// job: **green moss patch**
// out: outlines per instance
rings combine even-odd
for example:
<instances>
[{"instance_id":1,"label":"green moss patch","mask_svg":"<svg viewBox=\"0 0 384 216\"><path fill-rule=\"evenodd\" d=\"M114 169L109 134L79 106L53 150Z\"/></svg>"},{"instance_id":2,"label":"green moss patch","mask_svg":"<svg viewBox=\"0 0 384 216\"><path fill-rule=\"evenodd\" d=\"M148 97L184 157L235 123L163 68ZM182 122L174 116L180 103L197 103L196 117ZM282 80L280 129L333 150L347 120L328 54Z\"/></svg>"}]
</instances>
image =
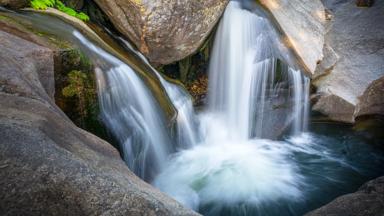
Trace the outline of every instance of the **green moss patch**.
<instances>
[{"instance_id":1,"label":"green moss patch","mask_svg":"<svg viewBox=\"0 0 384 216\"><path fill-rule=\"evenodd\" d=\"M71 8L66 6L64 3L59 0L31 0L30 4L32 8L33 8L36 10L45 10L50 7L53 7L69 15L77 18L83 21L89 21L89 16L82 12L77 12L77 11Z\"/></svg>"}]
</instances>

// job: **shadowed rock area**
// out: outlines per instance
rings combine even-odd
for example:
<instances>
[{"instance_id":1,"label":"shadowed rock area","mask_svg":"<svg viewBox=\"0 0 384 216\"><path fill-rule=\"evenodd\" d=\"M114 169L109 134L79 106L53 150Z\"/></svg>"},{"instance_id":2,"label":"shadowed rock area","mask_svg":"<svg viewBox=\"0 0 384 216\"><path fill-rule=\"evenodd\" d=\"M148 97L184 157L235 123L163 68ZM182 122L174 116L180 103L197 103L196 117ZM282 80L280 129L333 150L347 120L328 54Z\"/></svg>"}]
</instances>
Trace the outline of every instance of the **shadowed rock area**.
<instances>
[{"instance_id":1,"label":"shadowed rock area","mask_svg":"<svg viewBox=\"0 0 384 216\"><path fill-rule=\"evenodd\" d=\"M0 0L0 6L8 7L14 9L22 8L23 7L27 7L29 4L29 0Z\"/></svg>"},{"instance_id":2,"label":"shadowed rock area","mask_svg":"<svg viewBox=\"0 0 384 216\"><path fill-rule=\"evenodd\" d=\"M54 51L0 30L0 97L0 196L0 215L197 215L192 211L185 209L178 203L139 179L130 171L120 157L118 152L110 144L75 126L53 102L54 88Z\"/></svg>"}]
</instances>

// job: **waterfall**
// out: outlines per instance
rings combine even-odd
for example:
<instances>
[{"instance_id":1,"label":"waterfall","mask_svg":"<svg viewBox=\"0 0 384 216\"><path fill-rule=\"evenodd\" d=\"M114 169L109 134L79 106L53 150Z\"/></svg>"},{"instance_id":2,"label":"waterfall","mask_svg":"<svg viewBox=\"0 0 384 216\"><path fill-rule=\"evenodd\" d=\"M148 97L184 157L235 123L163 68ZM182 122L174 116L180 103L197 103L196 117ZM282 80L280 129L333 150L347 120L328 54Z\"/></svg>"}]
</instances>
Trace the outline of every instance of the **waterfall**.
<instances>
[{"instance_id":1,"label":"waterfall","mask_svg":"<svg viewBox=\"0 0 384 216\"><path fill-rule=\"evenodd\" d=\"M141 60L133 62L145 65L145 73L150 73L157 80L154 85L159 85L176 110L177 114L174 124L170 123L150 84L134 69L136 65L129 65L91 42L77 31L60 25L59 30L70 32L85 53L90 57L97 68L96 73L101 116L103 121L119 142L123 157L130 169L141 178L149 182L187 206L204 213L219 215L221 210L227 206L243 205L260 208L266 203L277 205L279 200L300 200L303 196L301 189L305 187L305 181L292 157L298 147L282 141L268 140L270 134L280 134L291 125L291 134L297 135L306 129L307 97L308 81L295 66L266 18L241 8L238 2L230 2L221 21L217 32L209 70L208 109L196 115L193 109L190 96L175 82L161 76L149 63L142 54L138 52L126 41L120 39L130 53ZM212 204L216 206L212 212L205 212ZM58 24L48 26L57 31ZM304 151L308 151L307 146L303 146Z\"/></svg>"},{"instance_id":2,"label":"waterfall","mask_svg":"<svg viewBox=\"0 0 384 216\"><path fill-rule=\"evenodd\" d=\"M293 112L293 124L292 135L298 135L302 132L307 130L309 106L309 79L302 76L300 71L289 68L289 78L293 86L293 99L294 103Z\"/></svg>"},{"instance_id":3,"label":"waterfall","mask_svg":"<svg viewBox=\"0 0 384 216\"><path fill-rule=\"evenodd\" d=\"M176 125L177 129L176 136L176 142L178 147L184 149L188 149L200 142L200 138L198 134L197 121L193 106L192 100L188 93L178 85L170 83L160 77L160 80L163 84L168 94L171 99L173 104L177 110L178 115L177 116L177 121Z\"/></svg>"},{"instance_id":4,"label":"waterfall","mask_svg":"<svg viewBox=\"0 0 384 216\"><path fill-rule=\"evenodd\" d=\"M119 141L123 157L130 169L143 179L157 187L185 205L205 215L302 215L339 195L353 191L364 181L383 173L383 155L366 143L365 138L353 135L349 128L338 125L332 129L328 126L314 124L311 132L307 132L309 106L308 99L309 79L303 76L271 24L260 11L252 12L241 8L239 3L231 1L218 28L210 65L208 109L195 114L189 94L176 82L160 75L149 63L141 53L137 51L126 41L120 38L121 42L126 45L127 56L118 55L112 48L88 33L87 38L69 24L53 17L29 12L25 14L13 13L7 14L18 21L25 20L27 25L49 34L55 34L77 46L92 60L96 72L101 115L105 124ZM284 132L283 138L274 136Z\"/></svg>"},{"instance_id":5,"label":"waterfall","mask_svg":"<svg viewBox=\"0 0 384 216\"><path fill-rule=\"evenodd\" d=\"M172 151L172 143L167 131L167 125L162 111L145 84L129 66L105 51L94 45L78 32L74 31L74 36L79 39L82 44L95 53L104 61L103 64L97 64L96 73L101 116L104 122L120 143L120 147L123 153L123 158L131 169L140 177L144 179L150 179L161 170L167 157Z\"/></svg>"},{"instance_id":6,"label":"waterfall","mask_svg":"<svg viewBox=\"0 0 384 216\"><path fill-rule=\"evenodd\" d=\"M199 142L200 142L200 138L198 134L197 124L197 120L195 112L193 106L192 100L189 94L181 87L177 84L171 83L164 79L156 69L152 67L148 60L127 41L121 37L115 38L119 40L124 44L126 49L128 49L137 55L157 76L161 83L165 89L173 105L177 111L177 119L176 125L177 129L176 134L176 145L180 148L187 149L192 147Z\"/></svg>"},{"instance_id":7,"label":"waterfall","mask_svg":"<svg viewBox=\"0 0 384 216\"><path fill-rule=\"evenodd\" d=\"M127 48L139 57L142 61L142 63L147 65L157 77L165 90L177 112L176 123L176 133L172 138L171 129L165 119L163 109L162 111L153 96L144 83L131 67L93 44L78 32L74 31L74 36L79 39L82 44L102 59L103 64L99 64L96 73L101 116L103 121L119 142L123 157L127 164L134 173L143 179L150 180L163 169L168 156L176 150L190 148L198 142L198 138L196 126L196 120L191 99L188 93L178 85L167 81L152 67L142 54L137 51L124 39L120 38Z\"/></svg>"},{"instance_id":8,"label":"waterfall","mask_svg":"<svg viewBox=\"0 0 384 216\"><path fill-rule=\"evenodd\" d=\"M174 126L169 113L173 113L173 105L179 116L173 121L178 122L179 136L185 136L185 130L193 130L194 124L187 122L193 112L188 113L189 95L165 80L155 71L148 71L142 66L149 64L143 59L136 61L132 53L127 52L127 59L132 65L127 64L117 57L119 53L107 44L93 32L87 29L80 31L69 24L58 18L42 14L30 12L8 14L16 20L21 21L27 21L28 25L39 31L58 36L60 38L71 43L74 47L78 48L91 60L95 70L98 92L100 115L105 125L116 139L123 158L130 169L138 176L147 181L151 181L164 167L169 155L179 149L193 144L177 142L178 138L170 132ZM89 38L80 33L84 31ZM168 94L174 98L169 99Z\"/></svg>"},{"instance_id":9,"label":"waterfall","mask_svg":"<svg viewBox=\"0 0 384 216\"><path fill-rule=\"evenodd\" d=\"M304 77L301 72L290 67L280 61L285 60L284 53L277 52L282 45L276 41L269 21L265 18L242 9L239 2L230 2L219 26L216 36L210 67L209 101L210 111L214 113L220 112L224 119L225 123L231 127L229 137L231 139L249 139L255 137L263 138L266 130L270 133L272 128L266 127L266 123L271 121L275 114L268 111L273 104L283 93L284 89L292 89L288 99L293 104L287 119L280 123L285 125L289 122L293 122L293 133L297 135L306 129L307 113L306 108L308 94L303 92L308 92L308 78ZM282 76L288 76L290 79L282 80Z\"/></svg>"},{"instance_id":10,"label":"waterfall","mask_svg":"<svg viewBox=\"0 0 384 216\"><path fill-rule=\"evenodd\" d=\"M297 172L297 168L290 158L293 152L286 143L266 139L272 134L279 134L291 126L291 135L297 135L306 130L306 125L308 109L308 79L293 65L287 65L292 62L272 26L267 19L249 11L242 9L240 3L231 1L228 6L220 23L216 35L209 68L209 76L208 109L199 115L199 122L202 140L199 145L177 153L168 163L165 170L156 178L153 184L190 208L202 210L204 214L220 215L222 210L226 206L235 206L239 203L261 209L254 211L260 214L264 202L276 202L284 199L299 200L302 196L300 189L305 185L302 176ZM205 212L205 208L211 209Z\"/></svg>"},{"instance_id":11,"label":"waterfall","mask_svg":"<svg viewBox=\"0 0 384 216\"><path fill-rule=\"evenodd\" d=\"M210 65L209 107L207 112L197 117L193 109L191 98L179 85L161 76L149 63L145 57L122 38L118 38L126 48L139 58L158 79L166 92L177 112L176 122L173 126L168 124L163 111L146 85L130 66L91 43L78 32L74 33L75 37L94 54L98 55L98 60L96 73L98 82L99 98L102 119L119 142L124 159L130 168L140 177L149 181L167 167L168 156L177 151L192 149L199 143L205 144L232 143L246 143L255 138L264 138L280 124L286 126L292 123L292 130L296 135L305 129L304 122L305 85L306 78L301 75L300 71L290 67L283 60L287 60L285 52L280 52L281 46L273 33L271 25L265 18L240 8L240 4L231 1L218 28ZM277 104L290 104L289 108L277 114L271 107Z\"/></svg>"},{"instance_id":12,"label":"waterfall","mask_svg":"<svg viewBox=\"0 0 384 216\"><path fill-rule=\"evenodd\" d=\"M114 57L119 55L103 43L92 36L88 39L77 30L59 19L29 12L7 14L19 20L24 20L36 30L59 36L77 46L92 60L96 72L101 115L104 122L119 142L123 157L130 169L143 179L157 187L185 205L205 215L302 215L341 194L353 191L364 181L383 173L383 154L377 154L378 149L368 145L365 137L356 136L349 128L338 125L313 125L311 133L306 133L309 109L308 100L309 79L303 76L268 20L262 15L242 9L239 3L230 1L218 29L210 66L209 100L208 109L195 115L189 94L176 82L161 76L149 63L142 54L134 49L126 40L120 39L127 49L128 59ZM284 137L269 136L273 134L280 134L285 131ZM100 42L95 45L90 40ZM315 131L317 126L322 132ZM177 116L173 115L175 107Z\"/></svg>"}]
</instances>

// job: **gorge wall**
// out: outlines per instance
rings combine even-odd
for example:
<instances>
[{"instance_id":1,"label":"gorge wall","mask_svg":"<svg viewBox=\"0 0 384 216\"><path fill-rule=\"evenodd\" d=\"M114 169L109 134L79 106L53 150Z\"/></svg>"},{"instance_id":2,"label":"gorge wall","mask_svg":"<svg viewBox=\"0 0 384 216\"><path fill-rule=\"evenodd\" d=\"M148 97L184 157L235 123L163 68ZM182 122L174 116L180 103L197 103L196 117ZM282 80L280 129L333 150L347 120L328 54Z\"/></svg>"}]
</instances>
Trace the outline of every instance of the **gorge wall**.
<instances>
[{"instance_id":1,"label":"gorge wall","mask_svg":"<svg viewBox=\"0 0 384 216\"><path fill-rule=\"evenodd\" d=\"M357 7L355 0L340 1L324 0L287 1L283 0L261 0L261 3L269 9L287 36L292 46L303 61L311 75L313 85L317 88L315 97L316 101L312 109L328 116L333 120L353 123L357 117L364 115L384 114L382 109L384 102L384 90L382 78L384 77L384 15L383 11L384 1L377 1L370 7Z\"/></svg>"}]
</instances>

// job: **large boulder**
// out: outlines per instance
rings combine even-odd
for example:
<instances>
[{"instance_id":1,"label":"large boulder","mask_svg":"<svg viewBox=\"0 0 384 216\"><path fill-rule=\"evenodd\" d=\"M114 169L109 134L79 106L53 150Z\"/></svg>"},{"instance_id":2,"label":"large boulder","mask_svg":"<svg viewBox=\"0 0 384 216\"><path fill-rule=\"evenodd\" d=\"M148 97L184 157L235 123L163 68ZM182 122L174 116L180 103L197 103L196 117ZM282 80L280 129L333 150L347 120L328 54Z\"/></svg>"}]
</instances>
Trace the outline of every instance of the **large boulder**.
<instances>
[{"instance_id":1,"label":"large boulder","mask_svg":"<svg viewBox=\"0 0 384 216\"><path fill-rule=\"evenodd\" d=\"M368 8L357 7L355 0L336 1L332 0L289 0L260 0L269 9L282 29L286 34L296 52L306 66L312 78L312 83L317 89L317 101L313 109L327 115L333 120L353 123L356 117L361 115L384 114L382 109L375 108L370 109L364 96L372 84L376 91L370 91L370 97L377 101L384 101L382 86L375 81L384 77L384 1L377 1ZM359 111L360 107L370 111Z\"/></svg>"},{"instance_id":2,"label":"large boulder","mask_svg":"<svg viewBox=\"0 0 384 216\"><path fill-rule=\"evenodd\" d=\"M372 82L369 86L365 91L362 96L359 97L358 107L357 105L356 112L357 116L368 115L374 115L378 113L384 113L384 76Z\"/></svg>"},{"instance_id":3,"label":"large boulder","mask_svg":"<svg viewBox=\"0 0 384 216\"><path fill-rule=\"evenodd\" d=\"M368 90L371 98L376 98L375 101L384 101L383 86L383 82L377 83L374 82L384 76L384 1L377 1L371 8L361 8L357 7L354 0L344 1L340 3L329 1L324 1L326 6L332 15L332 19L325 37L325 42L328 46L332 47L337 56L337 59L326 74L315 78L313 84L317 87L317 91L321 96L318 102L315 104L314 109L330 116L335 120L343 121L353 123L358 116L368 114L384 114L383 109L371 108L369 106L378 106L367 101L366 94ZM324 61L334 58L326 52ZM364 111L359 111L359 107L363 107L370 112ZM371 85L376 86L374 91L369 90ZM334 98L330 104L329 97ZM351 107L348 109L343 110L343 107Z\"/></svg>"},{"instance_id":4,"label":"large boulder","mask_svg":"<svg viewBox=\"0 0 384 216\"><path fill-rule=\"evenodd\" d=\"M129 38L152 63L163 64L168 64L184 58L192 54L200 47L219 19L224 10L228 0L207 0L203 1L185 0L178 1L174 0L167 1L159 0L151 0L147 1L137 0L94 0L106 14L117 29L124 35Z\"/></svg>"},{"instance_id":5,"label":"large boulder","mask_svg":"<svg viewBox=\"0 0 384 216\"><path fill-rule=\"evenodd\" d=\"M306 214L306 216L336 216L340 215L357 216L379 216L384 215L384 177L380 177L365 184L356 192L339 197L330 203L318 209Z\"/></svg>"},{"instance_id":6,"label":"large boulder","mask_svg":"<svg viewBox=\"0 0 384 216\"><path fill-rule=\"evenodd\" d=\"M53 100L54 86L54 70L53 51L4 31L0 29L0 171L0 215L195 215L195 213L184 208L179 204L156 189L137 178L127 167L120 157L118 152L110 144L87 132L75 126L55 104Z\"/></svg>"}]
</instances>

